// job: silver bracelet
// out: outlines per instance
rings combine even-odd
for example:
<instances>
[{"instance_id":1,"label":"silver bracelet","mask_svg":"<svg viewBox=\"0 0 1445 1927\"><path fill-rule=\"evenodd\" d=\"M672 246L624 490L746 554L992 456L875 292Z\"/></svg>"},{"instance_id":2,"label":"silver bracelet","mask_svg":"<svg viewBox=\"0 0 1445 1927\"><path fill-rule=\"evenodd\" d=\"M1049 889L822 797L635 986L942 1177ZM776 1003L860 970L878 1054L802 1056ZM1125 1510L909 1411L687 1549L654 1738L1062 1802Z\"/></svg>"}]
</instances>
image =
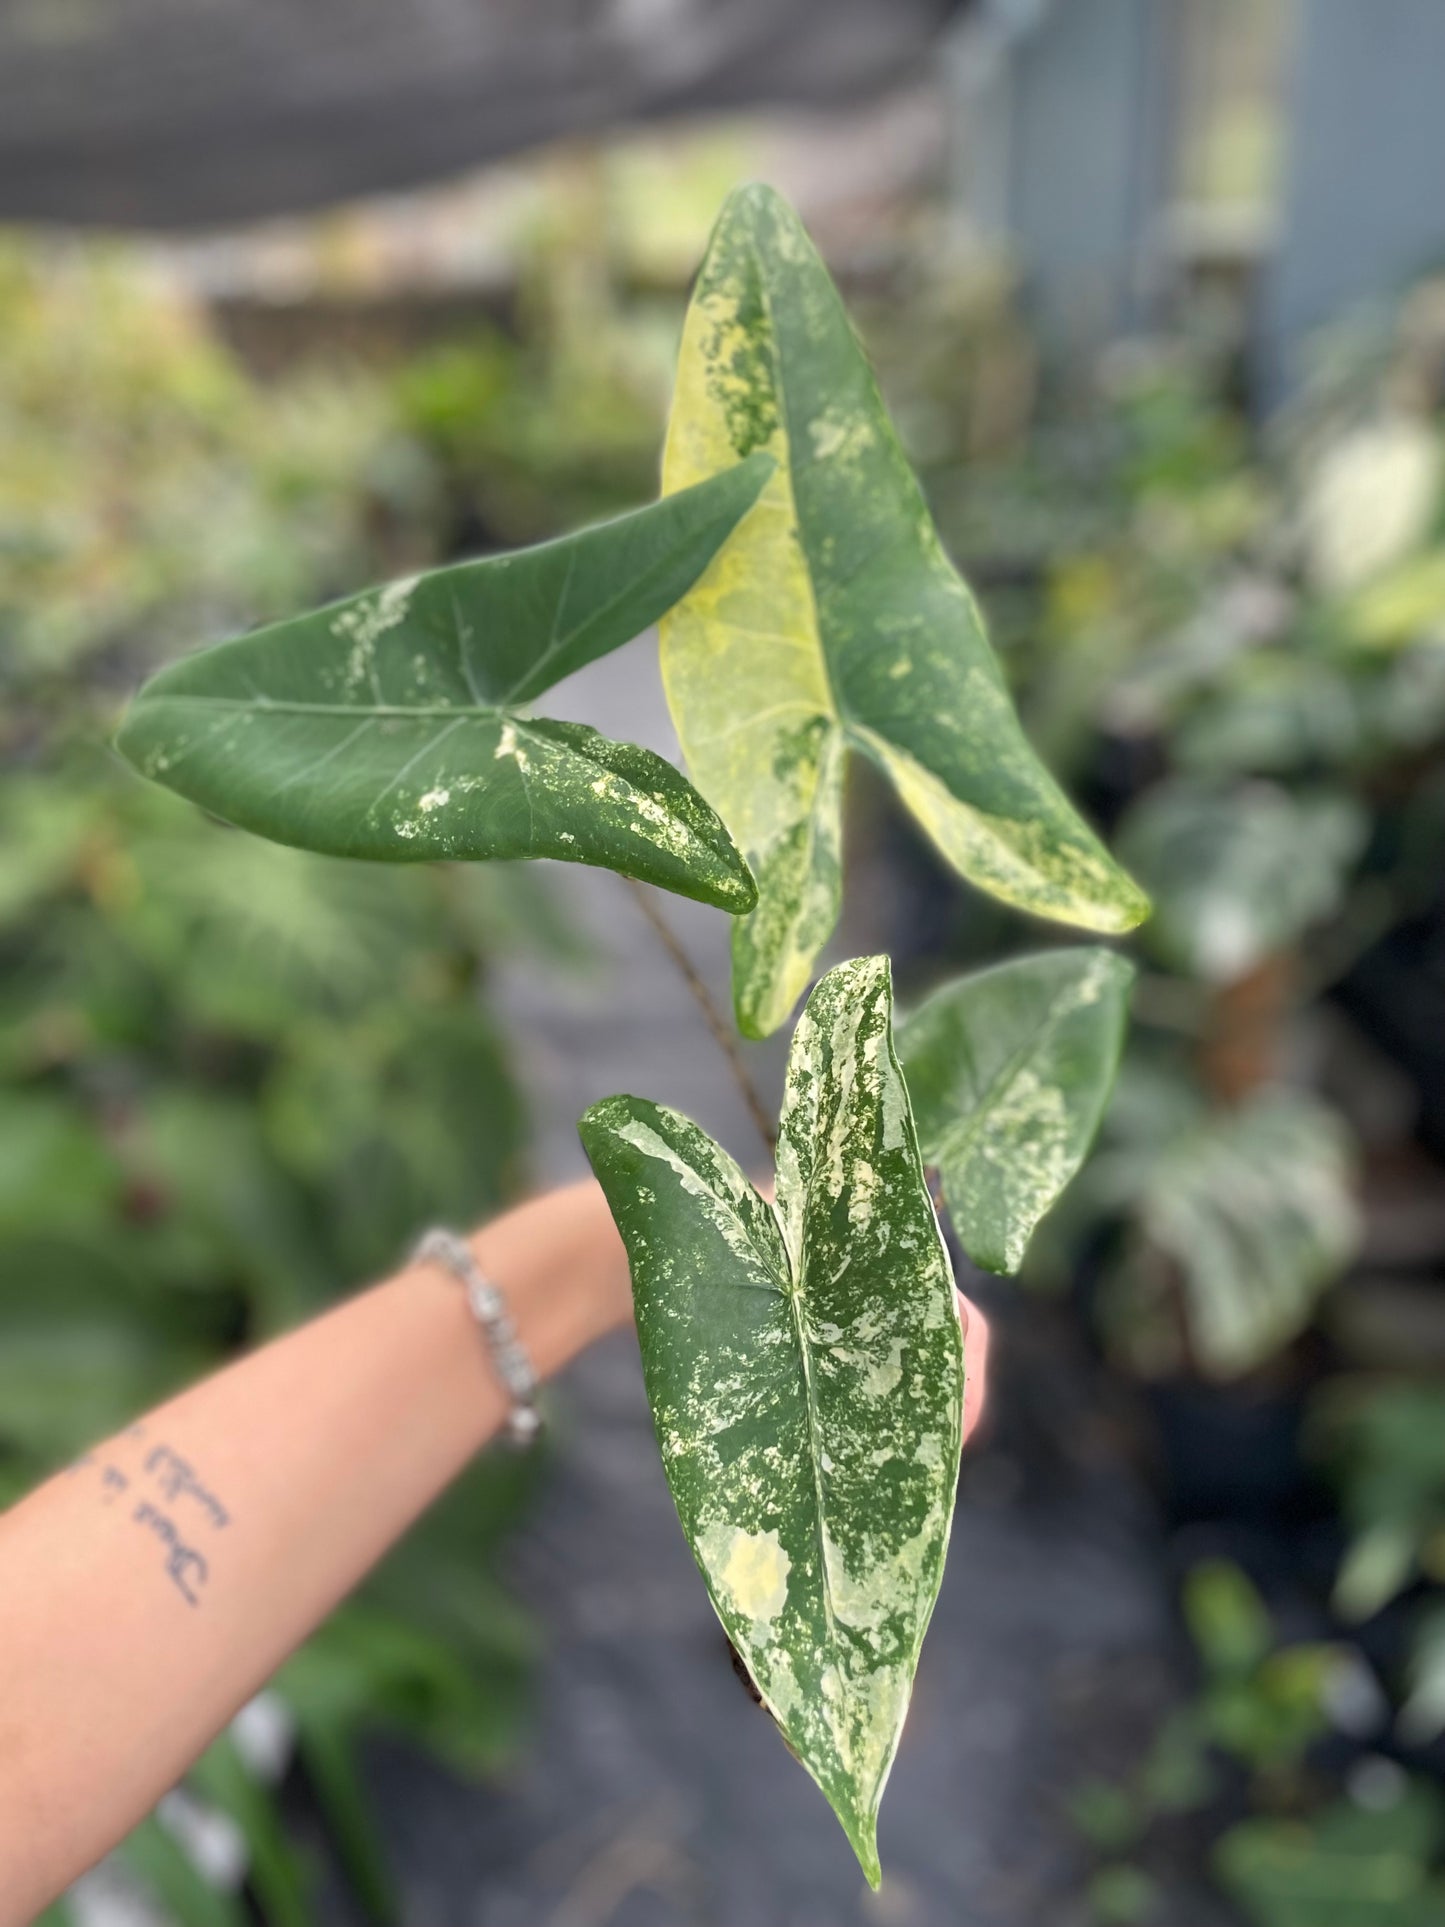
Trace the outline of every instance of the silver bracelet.
<instances>
[{"instance_id":1,"label":"silver bracelet","mask_svg":"<svg viewBox=\"0 0 1445 1927\"><path fill-rule=\"evenodd\" d=\"M468 1243L449 1229L438 1227L428 1230L417 1243L412 1260L413 1264L435 1263L462 1284L470 1308L482 1331L493 1363L511 1400L506 1426L507 1437L518 1447L532 1443L543 1428L537 1400L538 1380L530 1360L518 1338L502 1292L482 1271Z\"/></svg>"}]
</instances>

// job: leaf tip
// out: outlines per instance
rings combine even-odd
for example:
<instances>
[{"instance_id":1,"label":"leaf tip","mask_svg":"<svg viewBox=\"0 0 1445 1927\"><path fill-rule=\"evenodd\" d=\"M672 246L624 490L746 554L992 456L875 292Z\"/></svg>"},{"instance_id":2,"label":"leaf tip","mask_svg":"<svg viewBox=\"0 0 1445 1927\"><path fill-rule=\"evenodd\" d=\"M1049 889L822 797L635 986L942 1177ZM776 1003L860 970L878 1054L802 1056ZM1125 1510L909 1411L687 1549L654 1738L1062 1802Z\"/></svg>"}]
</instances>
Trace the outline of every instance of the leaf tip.
<instances>
[{"instance_id":1,"label":"leaf tip","mask_svg":"<svg viewBox=\"0 0 1445 1927\"><path fill-rule=\"evenodd\" d=\"M748 914L756 908L759 900L758 885L751 869L736 847L730 843L725 855L728 867L716 890L715 901L718 907L735 916Z\"/></svg>"},{"instance_id":2,"label":"leaf tip","mask_svg":"<svg viewBox=\"0 0 1445 1927\"><path fill-rule=\"evenodd\" d=\"M1118 894L1117 921L1109 927L1121 934L1139 927L1153 915L1154 907L1151 897L1126 871L1119 869L1121 887Z\"/></svg>"},{"instance_id":3,"label":"leaf tip","mask_svg":"<svg viewBox=\"0 0 1445 1927\"><path fill-rule=\"evenodd\" d=\"M870 1888L876 1893L881 1887L881 1866L877 1845L877 1813L846 1814L840 1811L838 1815Z\"/></svg>"},{"instance_id":4,"label":"leaf tip","mask_svg":"<svg viewBox=\"0 0 1445 1927\"><path fill-rule=\"evenodd\" d=\"M720 219L766 211L782 210L792 217L795 213L782 194L764 179L750 179L738 183L730 190L723 204Z\"/></svg>"},{"instance_id":5,"label":"leaf tip","mask_svg":"<svg viewBox=\"0 0 1445 1927\"><path fill-rule=\"evenodd\" d=\"M631 1100L623 1094L616 1094L594 1101L577 1120L577 1130L585 1152L591 1157L593 1144L612 1131L630 1115Z\"/></svg>"}]
</instances>

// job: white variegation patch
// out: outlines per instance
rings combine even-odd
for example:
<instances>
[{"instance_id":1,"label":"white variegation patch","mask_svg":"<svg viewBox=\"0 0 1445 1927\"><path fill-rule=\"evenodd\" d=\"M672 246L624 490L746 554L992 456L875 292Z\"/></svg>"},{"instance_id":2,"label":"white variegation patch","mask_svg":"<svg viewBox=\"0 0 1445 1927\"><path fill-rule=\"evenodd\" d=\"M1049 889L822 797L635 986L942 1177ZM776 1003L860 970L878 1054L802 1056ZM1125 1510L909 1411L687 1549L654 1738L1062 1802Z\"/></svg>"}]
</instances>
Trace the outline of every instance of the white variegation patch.
<instances>
[{"instance_id":1,"label":"white variegation patch","mask_svg":"<svg viewBox=\"0 0 1445 1927\"><path fill-rule=\"evenodd\" d=\"M776 1205L764 1200L729 1156L683 1117L637 1098L608 1098L585 1115L580 1133L628 1248L647 1387L669 1485L717 1612L792 1747L833 1804L871 1880L877 1880L876 1818L946 1550L961 1429L962 1345L951 1273L928 1196L908 1099L891 1040L891 988L886 958L841 964L815 987L793 1039L778 1143Z\"/></svg>"},{"instance_id":2,"label":"white variegation patch","mask_svg":"<svg viewBox=\"0 0 1445 1927\"><path fill-rule=\"evenodd\" d=\"M939 1168L954 1225L975 1262L996 1271L1017 1271L1035 1227L1079 1170L1099 1125L1117 1071L1134 971L1127 961L1104 948L1068 948L1014 961L944 985L900 1025L900 1047L926 1161Z\"/></svg>"}]
</instances>

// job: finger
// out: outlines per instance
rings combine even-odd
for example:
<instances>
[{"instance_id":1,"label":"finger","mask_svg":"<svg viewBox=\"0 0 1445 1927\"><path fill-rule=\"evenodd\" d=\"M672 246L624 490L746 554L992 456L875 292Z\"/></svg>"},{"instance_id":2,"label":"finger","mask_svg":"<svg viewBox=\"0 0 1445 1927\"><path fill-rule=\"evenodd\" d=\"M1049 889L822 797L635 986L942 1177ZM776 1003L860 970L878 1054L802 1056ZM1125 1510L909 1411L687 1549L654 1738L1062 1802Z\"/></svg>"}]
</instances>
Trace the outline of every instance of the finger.
<instances>
[{"instance_id":1,"label":"finger","mask_svg":"<svg viewBox=\"0 0 1445 1927\"><path fill-rule=\"evenodd\" d=\"M979 1308L959 1293L960 1318L963 1327L965 1378L962 1436L965 1444L981 1420L986 1394L989 1345L989 1328L987 1320Z\"/></svg>"}]
</instances>

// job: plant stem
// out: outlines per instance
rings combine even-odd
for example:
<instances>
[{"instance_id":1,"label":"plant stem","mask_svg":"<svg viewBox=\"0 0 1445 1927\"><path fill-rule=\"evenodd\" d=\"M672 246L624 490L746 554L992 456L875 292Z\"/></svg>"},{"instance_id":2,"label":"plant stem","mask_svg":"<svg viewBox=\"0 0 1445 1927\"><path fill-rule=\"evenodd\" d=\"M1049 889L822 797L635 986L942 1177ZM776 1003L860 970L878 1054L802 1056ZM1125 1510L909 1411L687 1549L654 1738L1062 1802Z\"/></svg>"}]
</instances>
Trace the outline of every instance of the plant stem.
<instances>
[{"instance_id":1,"label":"plant stem","mask_svg":"<svg viewBox=\"0 0 1445 1927\"><path fill-rule=\"evenodd\" d=\"M735 1083L750 1116L771 1157L776 1149L776 1134L767 1111L754 1084L731 1027L720 1011L709 989L657 905L650 889L633 878L624 878L643 915L657 935L699 1009L712 1036L726 1060Z\"/></svg>"}]
</instances>

